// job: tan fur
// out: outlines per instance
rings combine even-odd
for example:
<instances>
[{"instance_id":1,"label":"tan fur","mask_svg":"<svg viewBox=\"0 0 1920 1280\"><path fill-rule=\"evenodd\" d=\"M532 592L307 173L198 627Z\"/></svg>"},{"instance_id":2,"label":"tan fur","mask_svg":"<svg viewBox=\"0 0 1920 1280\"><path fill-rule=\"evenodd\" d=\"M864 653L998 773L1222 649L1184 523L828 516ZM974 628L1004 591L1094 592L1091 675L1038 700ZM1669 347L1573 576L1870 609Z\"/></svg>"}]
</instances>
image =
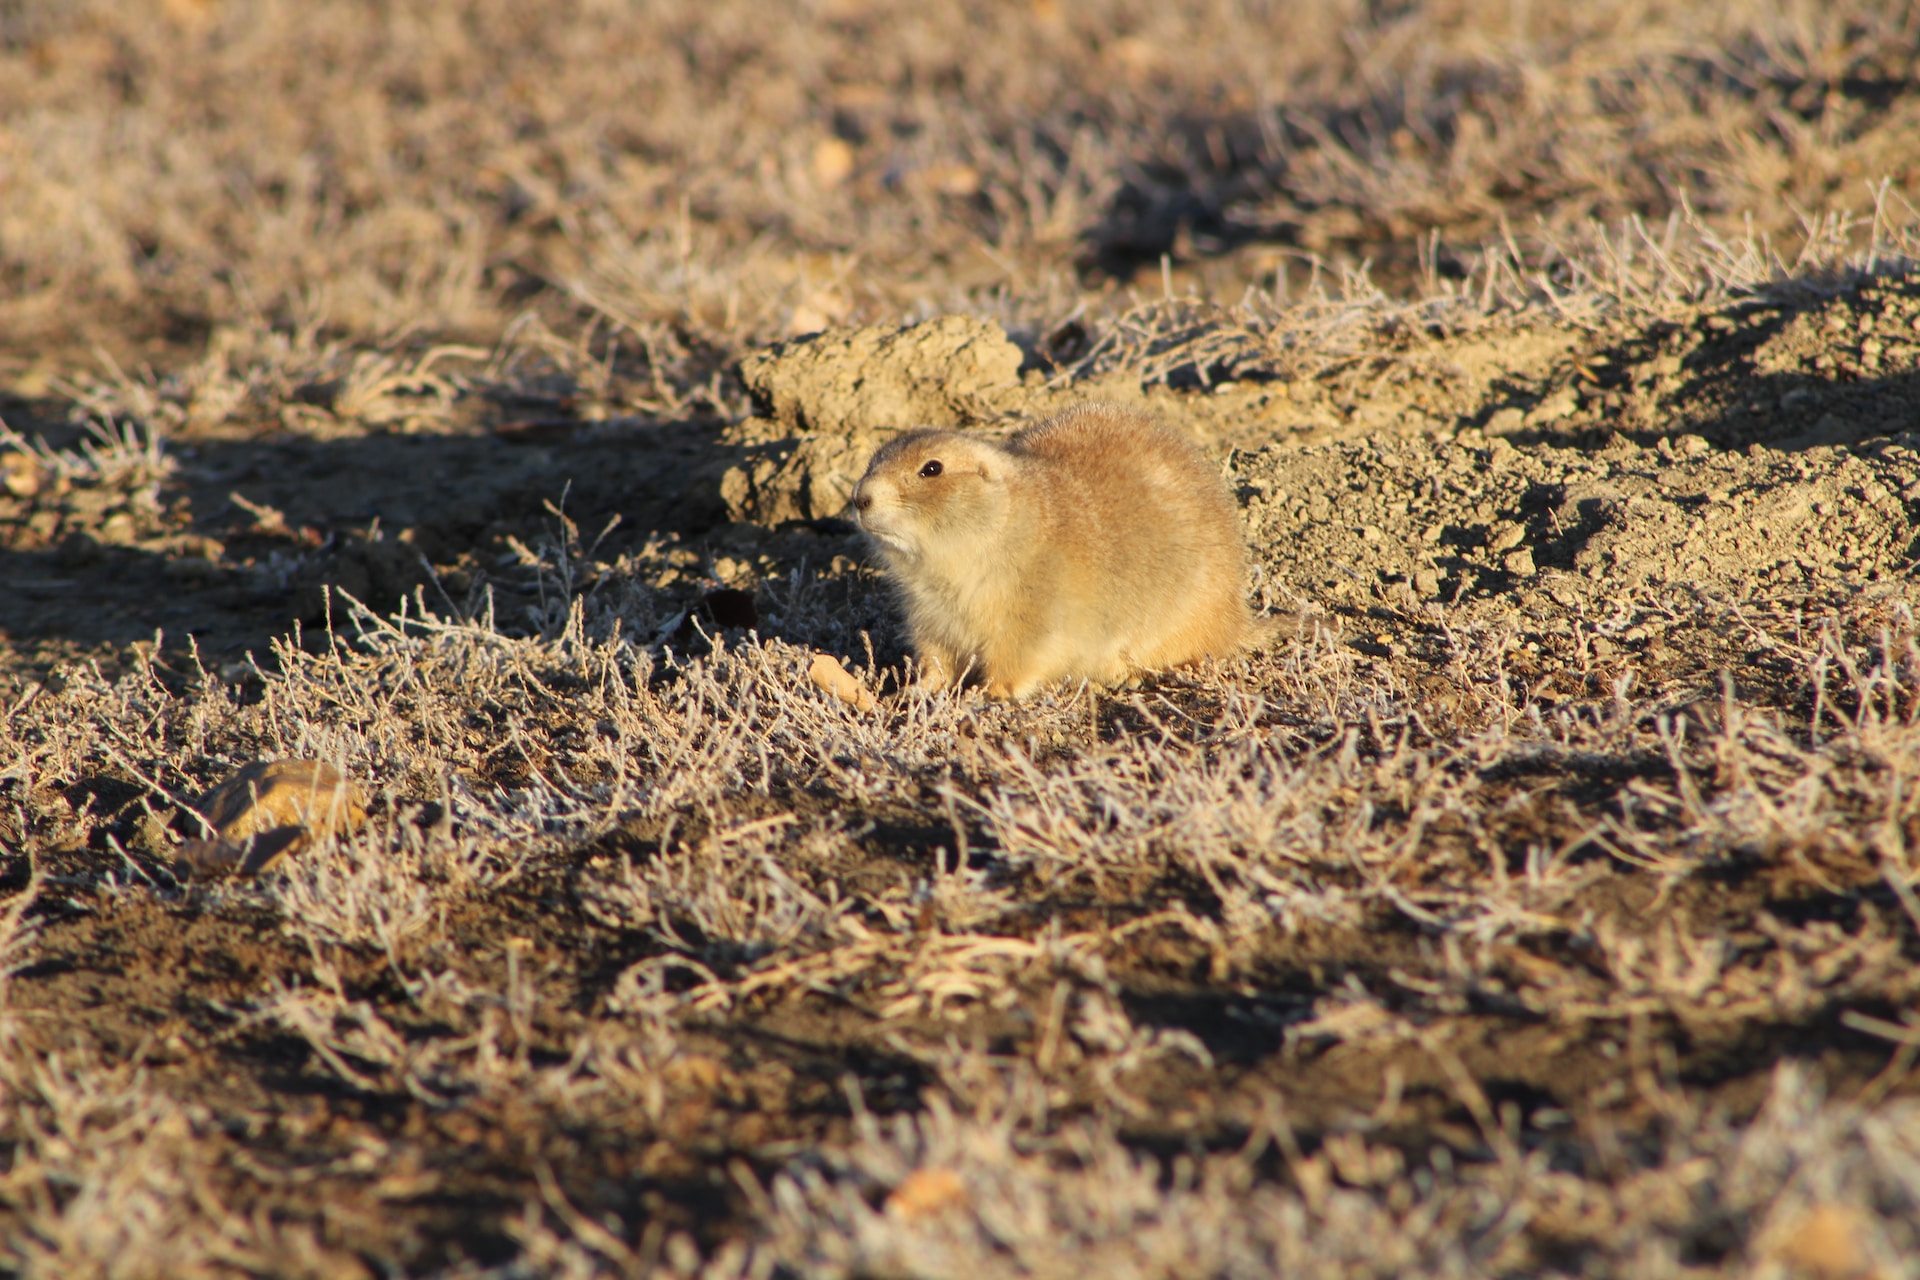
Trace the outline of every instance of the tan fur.
<instances>
[{"instance_id":1,"label":"tan fur","mask_svg":"<svg viewBox=\"0 0 1920 1280\"><path fill-rule=\"evenodd\" d=\"M1244 548L1236 506L1217 471L1190 442L1138 412L1113 406L1084 404L999 442L960 431L920 431L893 440L876 453L854 494L854 512L897 584L923 683L942 688L970 668L994 697L1022 697L1043 685L1072 678L1117 685L1141 674L1231 653L1251 637ZM934 460L942 465L933 478L921 473Z\"/></svg>"}]
</instances>

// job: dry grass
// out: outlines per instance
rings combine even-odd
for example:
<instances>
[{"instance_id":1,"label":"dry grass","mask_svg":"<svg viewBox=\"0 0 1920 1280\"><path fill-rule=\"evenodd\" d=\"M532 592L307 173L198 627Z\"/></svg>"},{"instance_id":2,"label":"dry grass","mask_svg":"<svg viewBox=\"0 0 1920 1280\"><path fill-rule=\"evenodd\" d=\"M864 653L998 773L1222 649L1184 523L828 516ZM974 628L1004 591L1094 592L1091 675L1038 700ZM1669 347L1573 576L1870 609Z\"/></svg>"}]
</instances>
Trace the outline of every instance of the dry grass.
<instances>
[{"instance_id":1,"label":"dry grass","mask_svg":"<svg viewBox=\"0 0 1920 1280\"><path fill-rule=\"evenodd\" d=\"M1920 640L1912 578L1920 365L1913 14L1903 5L879 5L377 3L178 0L147 7L0 0L0 456L0 760L0 1276L604 1276L1920 1275ZM799 330L954 312L1001 323L1028 357L1008 417L1078 394L1139 399L1222 451L1254 533L1261 605L1300 624L1272 649L1121 692L1059 688L1018 706L912 688L884 585L829 522L737 524L714 498L752 412L738 356ZM253 879L186 879L174 861L193 796L250 760L325 759L368 792L369 823ZM832 654L878 698L863 712L809 682L815 654ZM751 596L753 626L720 622L721 588Z\"/></svg>"},{"instance_id":2,"label":"dry grass","mask_svg":"<svg viewBox=\"0 0 1920 1280\"><path fill-rule=\"evenodd\" d=\"M1552 244L1600 220L1692 209L1725 234L1751 225L1790 253L1819 209L1873 210L1872 182L1911 185L1917 158L1906 80L1917 33L1904 6L1882 4L1513 6L1470 2L1375 12L1362 5L997 3L965 9L901 10L886 5L620 4L406 6L190 0L138 9L14 0L0 16L0 177L9 193L0 244L9 331L175 333L191 343L210 328L317 319L360 338L419 331L490 336L522 299L553 290L640 327L733 350L787 329L1014 297L1072 303L1074 264L1125 274L1168 253L1224 296L1305 270L1303 250L1417 279L1415 243L1436 232L1428 270L1472 270L1475 248L1510 224L1521 241Z\"/></svg>"},{"instance_id":3,"label":"dry grass","mask_svg":"<svg viewBox=\"0 0 1920 1280\"><path fill-rule=\"evenodd\" d=\"M6 776L27 839L45 851L42 912L99 915L94 938L135 902L228 924L286 955L227 999L202 994L159 1022L133 1056L165 1066L110 1065L112 1027L55 1030L15 997L6 1086L18 1101L7 1185L16 1263L31 1273L218 1274L350 1269L359 1219L460 1183L462 1159L417 1132L466 1115L527 1151L527 1210L503 1229L536 1272L680 1265L695 1240L622 1222L625 1192L588 1174L581 1145L641 1159L635 1173L729 1149L733 1239L705 1274L1052 1274L1096 1257L1117 1274L1534 1270L1558 1258L1659 1276L1702 1251L1756 1267L1792 1245L1808 1211L1853 1223L1848 1247L1889 1263L1911 1250L1913 1115L1907 1101L1826 1101L1805 1066L1780 1065L1758 1115L1690 1084L1725 1033L1830 1024L1841 1011L1912 1007L1911 800L1920 786L1908 624L1865 646L1823 631L1799 671L1804 710L1576 707L1516 717L1493 678L1498 638L1458 636L1461 690L1481 708L1480 732L1434 741L1417 728L1417 701L1310 640L1273 657L1115 702L1064 693L1018 709L894 692L864 715L812 688L791 640L721 647L687 664L595 636L614 612L587 604L553 637L516 637L432 618L381 623L312 655L286 646L256 697L145 665L113 682L73 672L10 721ZM245 884L176 887L149 856L87 872L115 826L59 797L105 774L151 780L147 800L209 780L226 762L288 752L380 781L376 821L337 850ZM333 1100L308 1119L254 1086L213 1099L160 1080L193 1080L205 1052L306 1053L302 1091ZM1277 1051L1291 1071L1365 1080L1301 1132L1283 1087L1252 1086ZM741 1031L819 1046L843 1042L872 1065L829 1069L810 1091L791 1052L751 1050ZM1790 903L1809 892L1850 902L1846 913L1797 919ZM834 623L796 598L786 630L831 637ZM1308 955L1336 960L1323 995L1295 985ZM1912 1038L1882 1015L1846 1015L1869 1037ZM897 1110L900 1072L919 1076L928 1108ZM409 1256L398 1218L377 1233L384 1256ZM875 840L876 823L928 823L927 835ZM861 1091L894 1089L883 1121ZM1531 1079L1538 1101L1494 1095Z\"/></svg>"}]
</instances>

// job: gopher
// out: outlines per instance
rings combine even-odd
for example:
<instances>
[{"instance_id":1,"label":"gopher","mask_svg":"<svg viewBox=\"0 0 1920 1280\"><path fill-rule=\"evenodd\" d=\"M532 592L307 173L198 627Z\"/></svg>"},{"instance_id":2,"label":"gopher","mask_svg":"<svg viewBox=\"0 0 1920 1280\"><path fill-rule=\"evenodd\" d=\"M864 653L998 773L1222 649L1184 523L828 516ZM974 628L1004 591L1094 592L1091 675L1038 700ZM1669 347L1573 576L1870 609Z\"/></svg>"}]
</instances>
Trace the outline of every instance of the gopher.
<instances>
[{"instance_id":1,"label":"gopher","mask_svg":"<svg viewBox=\"0 0 1920 1280\"><path fill-rule=\"evenodd\" d=\"M889 571L904 606L909 637L925 686L941 689L971 670L995 698L1019 698L1061 679L1121 685L1142 674L1232 653L1256 636L1248 605L1246 556L1235 503L1218 472L1191 443L1140 412L1092 403L1067 410L1002 441L956 431L922 430L899 436L875 453L853 496L855 516Z\"/></svg>"}]
</instances>

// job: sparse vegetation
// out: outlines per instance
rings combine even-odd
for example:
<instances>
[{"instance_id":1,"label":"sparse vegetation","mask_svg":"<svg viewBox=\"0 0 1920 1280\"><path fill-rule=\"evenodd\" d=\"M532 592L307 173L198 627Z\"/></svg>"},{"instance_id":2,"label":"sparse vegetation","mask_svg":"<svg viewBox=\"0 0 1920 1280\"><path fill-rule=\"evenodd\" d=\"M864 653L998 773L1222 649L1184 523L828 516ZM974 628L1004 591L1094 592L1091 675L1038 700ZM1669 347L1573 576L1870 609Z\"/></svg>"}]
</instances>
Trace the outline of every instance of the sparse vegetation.
<instances>
[{"instance_id":1,"label":"sparse vegetation","mask_svg":"<svg viewBox=\"0 0 1920 1280\"><path fill-rule=\"evenodd\" d=\"M1914 1275L1920 1251L1920 645L1913 572L1920 494L1916 18L1901 4L1716 5L810 4L489 4L171 0L147 8L0 0L0 1079L0 1275L597 1276ZM1262 610L1290 624L1266 651L1115 692L1064 687L1019 705L915 690L884 584L827 508L896 414L995 430L1091 397L1145 405L1214 451L1244 506ZM359 786L368 819L248 877L189 874L192 800L251 761L323 760Z\"/></svg>"}]
</instances>

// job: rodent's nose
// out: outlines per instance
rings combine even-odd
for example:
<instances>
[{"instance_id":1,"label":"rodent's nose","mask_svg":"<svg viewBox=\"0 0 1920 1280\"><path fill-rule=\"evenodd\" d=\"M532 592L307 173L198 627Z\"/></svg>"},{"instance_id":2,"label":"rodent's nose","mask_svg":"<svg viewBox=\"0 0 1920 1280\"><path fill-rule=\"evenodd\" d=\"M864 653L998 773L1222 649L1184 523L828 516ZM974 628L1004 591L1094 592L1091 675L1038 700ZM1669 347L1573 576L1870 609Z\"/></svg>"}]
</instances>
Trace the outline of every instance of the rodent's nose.
<instances>
[{"instance_id":1,"label":"rodent's nose","mask_svg":"<svg viewBox=\"0 0 1920 1280\"><path fill-rule=\"evenodd\" d=\"M853 500L853 504L857 512L865 514L872 506L872 497L869 492L862 490L855 493Z\"/></svg>"}]
</instances>

